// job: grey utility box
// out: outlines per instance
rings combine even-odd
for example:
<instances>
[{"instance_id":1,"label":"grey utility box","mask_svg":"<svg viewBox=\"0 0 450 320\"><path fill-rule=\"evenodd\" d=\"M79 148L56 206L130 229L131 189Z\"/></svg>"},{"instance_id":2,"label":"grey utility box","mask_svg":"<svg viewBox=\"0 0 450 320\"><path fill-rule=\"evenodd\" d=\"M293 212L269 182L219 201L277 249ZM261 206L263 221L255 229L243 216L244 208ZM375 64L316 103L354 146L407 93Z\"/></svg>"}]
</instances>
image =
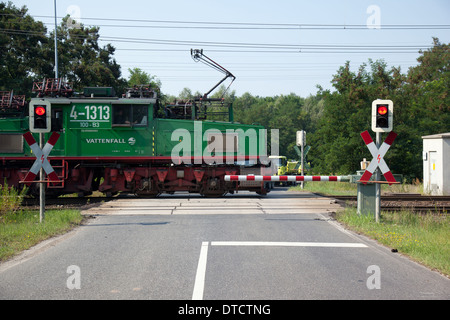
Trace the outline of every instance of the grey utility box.
<instances>
[{"instance_id":1,"label":"grey utility box","mask_svg":"<svg viewBox=\"0 0 450 320\"><path fill-rule=\"evenodd\" d=\"M362 176L365 170L360 170L362 171L357 171L356 175L350 175L350 183L357 183L357 213L360 214L366 215L370 214L375 215L376 197L376 183L370 183L371 179L373 182L375 174L373 175L367 184L365 184L358 182ZM403 177L401 174L394 174L394 177L397 182L401 182ZM384 175L381 175L380 181L385 181Z\"/></svg>"},{"instance_id":2,"label":"grey utility box","mask_svg":"<svg viewBox=\"0 0 450 320\"><path fill-rule=\"evenodd\" d=\"M423 177L424 191L433 195L450 195L450 132L425 136L422 137L423 141Z\"/></svg>"},{"instance_id":3,"label":"grey utility box","mask_svg":"<svg viewBox=\"0 0 450 320\"><path fill-rule=\"evenodd\" d=\"M375 215L376 199L376 184L374 183L362 184L364 183L357 183L357 213L364 215Z\"/></svg>"}]
</instances>

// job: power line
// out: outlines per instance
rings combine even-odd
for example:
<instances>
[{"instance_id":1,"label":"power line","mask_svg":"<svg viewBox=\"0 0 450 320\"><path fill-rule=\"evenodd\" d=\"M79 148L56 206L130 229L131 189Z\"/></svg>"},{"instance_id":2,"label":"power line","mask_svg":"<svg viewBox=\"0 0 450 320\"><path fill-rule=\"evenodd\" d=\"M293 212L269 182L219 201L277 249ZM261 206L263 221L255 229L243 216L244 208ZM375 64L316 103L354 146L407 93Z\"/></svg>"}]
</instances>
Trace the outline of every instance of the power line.
<instances>
[{"instance_id":1,"label":"power line","mask_svg":"<svg viewBox=\"0 0 450 320\"><path fill-rule=\"evenodd\" d=\"M103 36L99 36L98 41L135 43L142 44L150 44L172 46L191 46L212 47L227 48L219 50L209 49L211 51L220 52L275 53L417 53L418 50L423 50L430 46L410 45L357 45L335 44L301 44L261 43L239 42L224 42L208 41L186 40L167 40L161 39L139 38ZM25 30L5 29L0 28L0 32L11 34L32 35L38 35L45 36L44 32L38 32ZM180 50L160 48L122 48L115 50L140 51L168 51L172 52L185 50ZM89 35L71 35L72 38L85 39ZM234 47L234 51L229 49Z\"/></svg>"},{"instance_id":2,"label":"power line","mask_svg":"<svg viewBox=\"0 0 450 320\"><path fill-rule=\"evenodd\" d=\"M395 45L350 45L328 44L284 44L262 43L236 42L223 42L207 41L185 40L169 40L155 39L114 37L106 36L102 36L101 39L112 40L119 42L149 44L181 46L182 45L209 47L236 48L244 49L269 49L269 52L274 52L274 50L279 50L283 49L283 52L308 52L308 50L316 50L311 53L319 53L326 50L335 50L332 52L340 53L342 49L346 52L360 51L381 52L386 52L386 50L391 50L406 52L406 51L413 52L427 48L430 46L417 46ZM151 51L156 49L153 48L149 49L137 49L143 51L147 50ZM256 52L253 50L249 51L252 52ZM243 52L241 49L239 52Z\"/></svg>"},{"instance_id":3,"label":"power line","mask_svg":"<svg viewBox=\"0 0 450 320\"><path fill-rule=\"evenodd\" d=\"M228 29L271 30L356 30L369 29L365 24L314 24L292 23L261 23L239 22L196 21L170 20L133 19L113 18L89 17L83 17L82 20L108 21L121 22L146 23L156 24L158 25L134 25L112 24L92 24L96 26L136 28L175 28L210 29ZM429 29L450 29L450 24L383 24L379 28L390 30L406 30ZM34 18L45 18L54 19L54 16L42 15L35 15ZM2 13L0 16L13 16L22 17L19 15ZM61 16L57 19L65 18Z\"/></svg>"}]
</instances>

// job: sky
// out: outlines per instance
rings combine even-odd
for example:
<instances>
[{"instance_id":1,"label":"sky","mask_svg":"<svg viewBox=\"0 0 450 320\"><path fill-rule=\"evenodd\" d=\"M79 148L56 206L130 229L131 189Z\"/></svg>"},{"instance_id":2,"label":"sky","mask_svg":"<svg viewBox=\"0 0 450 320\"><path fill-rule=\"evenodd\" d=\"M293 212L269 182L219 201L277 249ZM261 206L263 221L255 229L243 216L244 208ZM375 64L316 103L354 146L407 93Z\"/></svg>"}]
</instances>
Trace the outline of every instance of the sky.
<instances>
[{"instance_id":1,"label":"sky","mask_svg":"<svg viewBox=\"0 0 450 320\"><path fill-rule=\"evenodd\" d=\"M349 61L351 68L355 71L370 59L375 60L382 59L390 66L401 67L402 73L407 73L409 67L417 65L420 49L425 50L432 46L432 37L438 37L441 43L450 43L450 1L446 0L301 0L230 0L226 1L206 0L166 0L162 1L134 0L129 2L105 0L56 0L57 23L68 14L86 26L93 25L100 27L100 45L111 43L116 49L114 56L121 68L123 77L129 78L128 69L136 67L160 79L163 93L177 96L184 88L205 93L223 78L223 74L191 58L190 49L203 49L204 54L231 72L236 78L230 88L239 96L246 92L256 96L270 96L294 94L304 97L317 94L317 85L332 90L331 80L339 68ZM26 6L30 15L46 24L49 32L54 29L55 0L12 0L13 4L18 7ZM230 85L229 79L223 84Z\"/></svg>"}]
</instances>

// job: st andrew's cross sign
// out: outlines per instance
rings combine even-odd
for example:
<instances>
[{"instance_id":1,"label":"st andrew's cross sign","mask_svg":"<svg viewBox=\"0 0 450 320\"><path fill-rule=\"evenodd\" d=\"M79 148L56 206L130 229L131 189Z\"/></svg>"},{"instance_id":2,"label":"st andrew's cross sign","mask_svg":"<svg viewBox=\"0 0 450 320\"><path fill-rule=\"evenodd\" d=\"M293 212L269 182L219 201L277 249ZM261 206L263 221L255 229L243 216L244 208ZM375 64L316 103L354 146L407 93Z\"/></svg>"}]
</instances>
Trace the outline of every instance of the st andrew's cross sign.
<instances>
[{"instance_id":1,"label":"st andrew's cross sign","mask_svg":"<svg viewBox=\"0 0 450 320\"><path fill-rule=\"evenodd\" d=\"M31 133L32 132L28 132L23 135L26 141L35 155L36 159L30 170L25 177L24 183L30 186L33 181L41 168L42 167L46 173L48 177L50 182L53 184L60 182L58 176L50 164L47 158L50 152L56 143L60 135L54 131L46 144L43 149L40 148Z\"/></svg>"},{"instance_id":2,"label":"st andrew's cross sign","mask_svg":"<svg viewBox=\"0 0 450 320\"><path fill-rule=\"evenodd\" d=\"M378 166L389 184L390 185L397 182L395 179L384 159L385 154L390 147L397 136L395 132L391 131L383 143L378 149L371 137L368 131L363 131L361 135L371 154L374 157L359 181L365 184L370 181L369 180Z\"/></svg>"}]
</instances>

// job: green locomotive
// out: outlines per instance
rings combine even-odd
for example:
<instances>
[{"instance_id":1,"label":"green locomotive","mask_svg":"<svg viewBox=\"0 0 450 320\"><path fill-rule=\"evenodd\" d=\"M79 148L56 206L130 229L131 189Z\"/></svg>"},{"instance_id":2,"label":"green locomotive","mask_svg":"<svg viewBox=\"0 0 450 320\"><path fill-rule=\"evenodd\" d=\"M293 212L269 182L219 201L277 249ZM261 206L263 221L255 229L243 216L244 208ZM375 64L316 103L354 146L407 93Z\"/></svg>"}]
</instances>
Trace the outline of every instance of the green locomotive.
<instances>
[{"instance_id":1,"label":"green locomotive","mask_svg":"<svg viewBox=\"0 0 450 320\"><path fill-rule=\"evenodd\" d=\"M263 182L226 182L223 177L227 174L266 174L269 164L262 160L267 153L265 131L262 126L240 124L233 121L232 106L226 104L220 99L199 98L189 101L162 106L155 90L140 85L130 88L121 98L115 97L112 88L85 88L82 94L74 95L69 85L58 79L48 79L37 85L38 97L31 99L30 106L44 102L49 105L51 132L43 134L46 142L52 132L58 132L60 136L48 158L61 183L53 184L47 183L47 194L56 196L71 193L86 195L98 190L109 196L122 192L151 196L182 191L210 196L218 196L242 190L248 190L263 194L267 192ZM21 99L19 103L13 103L13 95L3 92L1 96L0 115L0 183L21 188L25 176L36 159L23 137L30 129L29 107ZM30 187L31 193L37 193L38 187L37 182ZM35 132L35 139L39 141Z\"/></svg>"}]
</instances>

